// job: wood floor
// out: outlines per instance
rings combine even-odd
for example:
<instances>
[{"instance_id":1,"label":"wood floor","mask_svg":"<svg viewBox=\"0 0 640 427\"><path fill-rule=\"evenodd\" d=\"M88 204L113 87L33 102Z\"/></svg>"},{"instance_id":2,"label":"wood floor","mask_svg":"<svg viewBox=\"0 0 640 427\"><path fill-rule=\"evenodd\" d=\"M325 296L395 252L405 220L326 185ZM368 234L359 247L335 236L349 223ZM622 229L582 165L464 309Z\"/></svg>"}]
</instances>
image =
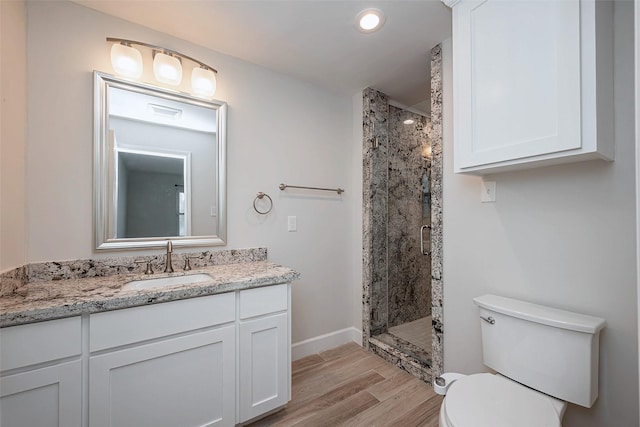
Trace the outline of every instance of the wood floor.
<instances>
[{"instance_id":1,"label":"wood floor","mask_svg":"<svg viewBox=\"0 0 640 427\"><path fill-rule=\"evenodd\" d=\"M403 427L422 426L437 427L439 411L442 397L434 393L432 387L415 378L377 356L352 343L295 361L292 367L292 399L285 408L249 425L253 427L278 426L332 427L336 426L369 427Z\"/></svg>"}]
</instances>

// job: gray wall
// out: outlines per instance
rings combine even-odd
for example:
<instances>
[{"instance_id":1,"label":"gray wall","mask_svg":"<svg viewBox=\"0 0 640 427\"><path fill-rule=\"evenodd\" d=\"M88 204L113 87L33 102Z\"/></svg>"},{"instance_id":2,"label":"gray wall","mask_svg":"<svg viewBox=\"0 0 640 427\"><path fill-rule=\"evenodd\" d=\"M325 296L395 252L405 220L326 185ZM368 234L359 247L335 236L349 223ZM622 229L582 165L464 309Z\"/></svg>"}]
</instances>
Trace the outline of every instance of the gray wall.
<instances>
[{"instance_id":1,"label":"gray wall","mask_svg":"<svg viewBox=\"0 0 640 427\"><path fill-rule=\"evenodd\" d=\"M0 1L0 185L0 266L0 272L23 265L27 262L26 179L26 146L27 118L26 91L27 86L26 73L27 68L26 51L26 19L24 2L10 1Z\"/></svg>"},{"instance_id":2,"label":"gray wall","mask_svg":"<svg viewBox=\"0 0 640 427\"><path fill-rule=\"evenodd\" d=\"M497 203L479 203L480 178L453 174L452 151L451 42L445 43L444 100L444 329L444 354L445 370L469 373L485 370L482 363L479 322L472 298L489 292L601 317L607 320L607 326L601 335L600 352L600 397L591 410L569 405L563 424L567 427L638 426L638 367L635 223L633 65L633 2L615 2L615 162L594 161L494 175L486 178L497 182Z\"/></svg>"},{"instance_id":3,"label":"gray wall","mask_svg":"<svg viewBox=\"0 0 640 427\"><path fill-rule=\"evenodd\" d=\"M118 156L118 170L117 179L118 183L117 202L116 233L116 237L125 237L127 232L127 203L128 197L129 175L128 169L123 162L123 157Z\"/></svg>"},{"instance_id":4,"label":"gray wall","mask_svg":"<svg viewBox=\"0 0 640 427\"><path fill-rule=\"evenodd\" d=\"M177 212L177 197L176 184L182 185L183 179L182 175L174 175L166 173L130 171L128 175L127 196L127 212L126 237L178 236L179 232Z\"/></svg>"}]
</instances>

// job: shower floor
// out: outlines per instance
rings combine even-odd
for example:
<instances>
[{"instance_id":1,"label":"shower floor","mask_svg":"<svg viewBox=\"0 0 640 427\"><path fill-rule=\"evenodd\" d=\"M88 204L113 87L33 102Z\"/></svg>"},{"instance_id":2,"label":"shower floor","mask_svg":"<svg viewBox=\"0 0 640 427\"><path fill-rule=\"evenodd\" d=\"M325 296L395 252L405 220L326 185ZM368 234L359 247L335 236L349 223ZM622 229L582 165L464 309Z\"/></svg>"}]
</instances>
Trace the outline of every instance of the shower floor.
<instances>
[{"instance_id":1,"label":"shower floor","mask_svg":"<svg viewBox=\"0 0 640 427\"><path fill-rule=\"evenodd\" d=\"M431 364L431 317L429 316L410 322L389 328L387 332L375 336L376 339L385 344L400 351L405 354L419 361L429 368Z\"/></svg>"},{"instance_id":2,"label":"shower floor","mask_svg":"<svg viewBox=\"0 0 640 427\"><path fill-rule=\"evenodd\" d=\"M428 317L421 318L414 321L389 328L388 333L406 341L426 351L431 351L431 316L426 316Z\"/></svg>"}]
</instances>

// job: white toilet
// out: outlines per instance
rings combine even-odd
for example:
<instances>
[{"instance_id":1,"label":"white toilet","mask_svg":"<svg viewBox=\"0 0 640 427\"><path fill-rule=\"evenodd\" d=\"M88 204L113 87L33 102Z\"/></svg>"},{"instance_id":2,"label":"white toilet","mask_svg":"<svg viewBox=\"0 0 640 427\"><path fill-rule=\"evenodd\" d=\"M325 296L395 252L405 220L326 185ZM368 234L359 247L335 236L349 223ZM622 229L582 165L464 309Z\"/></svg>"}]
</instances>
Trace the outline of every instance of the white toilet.
<instances>
[{"instance_id":1,"label":"white toilet","mask_svg":"<svg viewBox=\"0 0 640 427\"><path fill-rule=\"evenodd\" d=\"M484 364L497 372L468 375L446 373L434 381L434 389L440 394L447 394L441 406L439 422L441 427L559 427L568 402L591 408L598 395L599 333L605 325L606 320L493 295L484 295L473 300L480 309L480 316Z\"/></svg>"}]
</instances>

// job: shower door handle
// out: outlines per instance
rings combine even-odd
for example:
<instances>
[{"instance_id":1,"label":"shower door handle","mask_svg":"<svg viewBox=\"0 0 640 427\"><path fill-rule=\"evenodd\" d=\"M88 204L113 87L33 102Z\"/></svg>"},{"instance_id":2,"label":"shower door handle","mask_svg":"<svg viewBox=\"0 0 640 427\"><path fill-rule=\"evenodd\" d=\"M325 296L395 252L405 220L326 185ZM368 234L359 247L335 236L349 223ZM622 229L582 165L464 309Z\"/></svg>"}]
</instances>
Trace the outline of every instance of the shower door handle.
<instances>
[{"instance_id":1,"label":"shower door handle","mask_svg":"<svg viewBox=\"0 0 640 427\"><path fill-rule=\"evenodd\" d=\"M428 225L423 225L420 229L420 242L421 254L424 255L430 255L430 251L426 251L425 253L424 244L424 231L425 229L429 229L432 228Z\"/></svg>"}]
</instances>

